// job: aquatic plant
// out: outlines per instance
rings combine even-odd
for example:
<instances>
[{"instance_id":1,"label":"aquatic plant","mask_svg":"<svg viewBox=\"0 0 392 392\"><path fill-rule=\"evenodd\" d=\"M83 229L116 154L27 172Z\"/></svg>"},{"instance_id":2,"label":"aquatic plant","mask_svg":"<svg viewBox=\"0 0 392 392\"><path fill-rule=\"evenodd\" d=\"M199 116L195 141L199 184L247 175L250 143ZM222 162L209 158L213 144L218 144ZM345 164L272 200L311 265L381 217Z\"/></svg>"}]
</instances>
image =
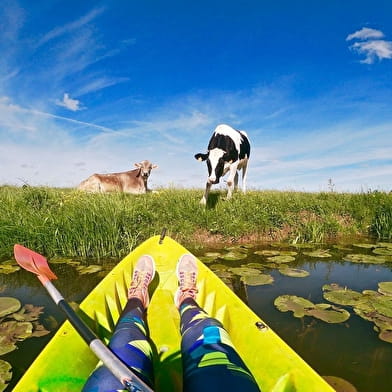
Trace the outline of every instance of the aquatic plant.
<instances>
[{"instance_id":1,"label":"aquatic plant","mask_svg":"<svg viewBox=\"0 0 392 392\"><path fill-rule=\"evenodd\" d=\"M304 298L293 295L281 295L275 299L274 304L277 308L279 310L283 312L292 311L295 318L296 317L301 318L305 316L312 316L328 323L340 323L349 319L350 313L344 309L338 308L329 304L315 304Z\"/></svg>"},{"instance_id":2,"label":"aquatic plant","mask_svg":"<svg viewBox=\"0 0 392 392\"><path fill-rule=\"evenodd\" d=\"M370 232L375 235L380 239L388 240L392 240L392 203L390 200L388 205L386 204L378 208L371 223Z\"/></svg>"},{"instance_id":3,"label":"aquatic plant","mask_svg":"<svg viewBox=\"0 0 392 392\"><path fill-rule=\"evenodd\" d=\"M259 275L247 276L242 276L240 280L246 285L249 286L255 286L271 284L274 282L274 278L271 275L267 274L257 274Z\"/></svg>"},{"instance_id":4,"label":"aquatic plant","mask_svg":"<svg viewBox=\"0 0 392 392\"><path fill-rule=\"evenodd\" d=\"M302 269L300 269L290 268L286 266L284 267L279 268L279 271L281 274L286 276L299 278L306 277L310 275L309 272Z\"/></svg>"},{"instance_id":5,"label":"aquatic plant","mask_svg":"<svg viewBox=\"0 0 392 392\"><path fill-rule=\"evenodd\" d=\"M8 353L16 349L17 348L16 343L30 337L37 337L45 335L49 333L38 321L38 320L43 308L27 304L22 307L22 305L18 299L13 297L0 297L0 355Z\"/></svg>"},{"instance_id":6,"label":"aquatic plant","mask_svg":"<svg viewBox=\"0 0 392 392\"><path fill-rule=\"evenodd\" d=\"M12 366L6 361L0 359L0 392L3 392L7 387L8 382L12 379Z\"/></svg>"}]
</instances>

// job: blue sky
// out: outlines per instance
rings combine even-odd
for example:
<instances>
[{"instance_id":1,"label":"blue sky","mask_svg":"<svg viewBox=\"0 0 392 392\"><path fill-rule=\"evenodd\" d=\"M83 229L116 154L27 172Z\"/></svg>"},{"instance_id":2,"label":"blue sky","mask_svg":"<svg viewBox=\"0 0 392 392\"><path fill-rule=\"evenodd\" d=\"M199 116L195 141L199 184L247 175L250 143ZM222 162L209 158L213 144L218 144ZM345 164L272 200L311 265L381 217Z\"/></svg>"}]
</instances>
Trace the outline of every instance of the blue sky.
<instances>
[{"instance_id":1,"label":"blue sky","mask_svg":"<svg viewBox=\"0 0 392 392\"><path fill-rule=\"evenodd\" d=\"M209 138L217 124L226 123L249 134L252 150L249 164L248 189L269 189L311 191L330 190L329 179L337 191L391 190L392 173L392 4L390 0L357 1L277 0L147 1L3 0L0 12L0 184L22 184L72 187L93 173L117 172L133 169L135 163L147 159L158 165L150 177L151 188L172 186L190 188L204 188L208 169L193 158L195 153L205 152Z\"/></svg>"}]
</instances>

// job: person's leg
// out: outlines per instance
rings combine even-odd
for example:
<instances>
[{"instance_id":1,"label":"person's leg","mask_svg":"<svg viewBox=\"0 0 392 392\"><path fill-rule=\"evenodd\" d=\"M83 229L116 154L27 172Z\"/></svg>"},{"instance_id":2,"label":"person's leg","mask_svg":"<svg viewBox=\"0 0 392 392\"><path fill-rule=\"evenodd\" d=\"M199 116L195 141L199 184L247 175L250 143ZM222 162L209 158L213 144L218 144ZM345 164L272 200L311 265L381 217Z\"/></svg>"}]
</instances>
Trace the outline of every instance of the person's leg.
<instances>
[{"instance_id":1,"label":"person's leg","mask_svg":"<svg viewBox=\"0 0 392 392\"><path fill-rule=\"evenodd\" d=\"M131 285L128 292L128 301L120 317L109 343L111 350L145 382L152 387L153 383L152 349L148 337L148 331L145 319L145 313L149 303L148 286L154 276L155 270L154 260L149 256L142 256L138 261L134 271ZM123 390L123 386L110 372L105 366L100 365L90 376L83 389L83 392L107 392Z\"/></svg>"},{"instance_id":2,"label":"person's leg","mask_svg":"<svg viewBox=\"0 0 392 392\"><path fill-rule=\"evenodd\" d=\"M236 351L227 332L219 321L211 317L202 309L198 305L195 300L197 292L196 286L197 274L197 265L192 255L185 255L180 258L177 268L177 274L180 284L175 297L175 301L181 316L181 331L182 339L181 348L184 373L184 392L200 391L204 389L210 391L242 391L253 392L260 391L254 378Z\"/></svg>"}]
</instances>

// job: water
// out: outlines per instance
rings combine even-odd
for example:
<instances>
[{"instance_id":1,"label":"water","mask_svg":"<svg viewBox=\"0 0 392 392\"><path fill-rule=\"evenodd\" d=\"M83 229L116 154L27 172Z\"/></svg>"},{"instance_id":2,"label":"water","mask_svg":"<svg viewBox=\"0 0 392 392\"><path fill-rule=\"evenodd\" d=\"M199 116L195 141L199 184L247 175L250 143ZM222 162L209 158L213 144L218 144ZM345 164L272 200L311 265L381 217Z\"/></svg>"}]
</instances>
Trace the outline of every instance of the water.
<instances>
[{"instance_id":1,"label":"water","mask_svg":"<svg viewBox=\"0 0 392 392\"><path fill-rule=\"evenodd\" d=\"M329 324L311 317L297 319L289 312L284 313L277 310L273 304L275 298L286 293L303 297L315 303L327 303L322 294L322 285L329 283L337 283L344 287L359 291L367 289L377 290L380 281L392 281L392 263L379 265L356 264L342 261L344 253L371 253L371 250L354 248L345 252L332 250L332 258L324 259L307 257L300 251L294 262L288 266L306 270L311 274L303 279L284 276L273 268L267 270L275 279L273 284L247 288L246 290L236 282L235 286L239 294L260 317L317 371L322 375L339 376L351 382L359 392L389 392L392 388L392 344L380 340L371 323L354 314L350 307L345 308L351 312L350 320L340 324ZM17 343L18 349L0 357L13 365L13 379L6 392L11 391L19 378L53 335L58 326L64 320L64 316L53 303L35 276L25 271L20 271L9 275L0 275L0 295L17 297L21 302L46 307L40 321L52 331L49 335L39 338L30 338ZM60 279L55 284L67 300L79 303L103 277L99 274L79 275L74 267L63 264L51 266ZM253 254L259 247L249 250L248 258L240 261L222 262L230 266L236 266L250 262L260 262L260 257ZM106 262L105 267L106 272L113 266L113 262Z\"/></svg>"},{"instance_id":2,"label":"water","mask_svg":"<svg viewBox=\"0 0 392 392\"><path fill-rule=\"evenodd\" d=\"M0 274L0 296L6 296L18 298L22 305L29 304L44 307L44 312L40 317L40 321L51 333L42 337L32 337L16 344L18 348L10 353L0 356L0 359L7 361L12 365L13 377L6 390L6 392L12 391L18 380L27 369L34 359L40 352L52 337L65 318L62 312L53 302L35 275L24 270L7 275ZM64 264L51 265L51 269L55 272L59 279L53 282L58 289L68 301L78 303L89 293L102 278L99 274L85 275L81 275L76 272L75 268ZM110 269L114 265L106 264L104 270Z\"/></svg>"},{"instance_id":3,"label":"water","mask_svg":"<svg viewBox=\"0 0 392 392\"><path fill-rule=\"evenodd\" d=\"M328 303L322 296L321 287L327 283L336 283L358 291L369 289L377 290L377 283L381 281L392 281L392 273L390 267L376 265L361 265L329 261L327 262L304 262L296 266L311 272L310 276L305 278L292 278L283 276L278 272L272 272L276 282L272 285L248 288L248 299L250 307L320 374L341 377L352 383L361 392L389 392L392 388L392 375L391 371L392 355L392 344L381 341L373 328L373 323L364 320L352 312L348 321L340 324L329 324L311 317L307 317L299 319L292 316L292 312L283 313L274 308L273 301L278 295L291 294L310 299L314 303ZM348 311L351 307L345 307Z\"/></svg>"}]
</instances>

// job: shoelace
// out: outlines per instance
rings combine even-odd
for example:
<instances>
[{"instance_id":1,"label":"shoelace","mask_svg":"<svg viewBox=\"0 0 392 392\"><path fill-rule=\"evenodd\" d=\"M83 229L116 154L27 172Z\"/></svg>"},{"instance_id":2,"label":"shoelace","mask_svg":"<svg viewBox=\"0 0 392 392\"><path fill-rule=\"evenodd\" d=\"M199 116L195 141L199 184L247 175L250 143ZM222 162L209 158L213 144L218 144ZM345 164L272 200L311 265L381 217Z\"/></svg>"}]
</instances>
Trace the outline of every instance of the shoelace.
<instances>
[{"instance_id":1,"label":"shoelace","mask_svg":"<svg viewBox=\"0 0 392 392\"><path fill-rule=\"evenodd\" d=\"M192 272L181 272L179 275L180 285L180 289L182 293L183 293L187 292L192 294L196 294L198 291L195 284L196 278L196 273Z\"/></svg>"},{"instance_id":2,"label":"shoelace","mask_svg":"<svg viewBox=\"0 0 392 392\"><path fill-rule=\"evenodd\" d=\"M151 273L150 273L146 271L135 271L135 273L130 287L128 291L128 295L133 295L138 291L142 291L148 287L148 283L150 282L151 278Z\"/></svg>"}]
</instances>

